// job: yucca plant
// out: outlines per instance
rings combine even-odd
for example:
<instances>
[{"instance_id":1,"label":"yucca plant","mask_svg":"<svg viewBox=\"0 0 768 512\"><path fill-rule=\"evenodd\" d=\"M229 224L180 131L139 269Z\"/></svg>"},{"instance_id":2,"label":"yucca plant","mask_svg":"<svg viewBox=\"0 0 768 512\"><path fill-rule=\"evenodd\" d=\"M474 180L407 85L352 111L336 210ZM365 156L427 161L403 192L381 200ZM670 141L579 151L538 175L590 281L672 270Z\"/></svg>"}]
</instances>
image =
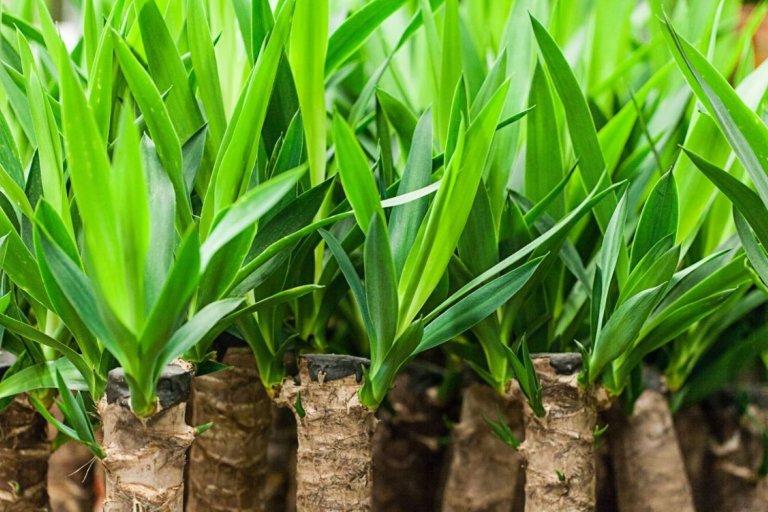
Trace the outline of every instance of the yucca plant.
<instances>
[{"instance_id":1,"label":"yucca plant","mask_svg":"<svg viewBox=\"0 0 768 512\"><path fill-rule=\"evenodd\" d=\"M75 336L80 354L51 337L10 318L6 323L17 335L58 350L80 375L72 383L59 380L56 365L43 364L44 376L32 381L20 373L5 382L4 394L59 384L77 430L58 423L64 432L90 444L99 455L105 455L109 476L109 507L127 501L181 508L184 452L194 436L183 420L191 373L187 366L166 368L173 359L196 347L205 354L213 336L239 315L250 313L253 307L236 312L243 299L227 294L245 276L237 276L253 237L255 223L294 188L304 169L276 169L272 181L265 178L252 190L235 161L255 151L243 143L261 128L266 105L251 79L243 90L243 113L232 123L226 144L213 147L214 155L232 160L221 173L215 164L210 172L210 186L202 204L201 228L192 224L193 200L208 184L205 175L208 140L199 111L197 128L193 111L182 111L172 120L156 84L171 75L152 78L154 53L147 72L110 23L134 13L117 5L101 31L93 58L88 97L44 7L39 8L46 46L61 78L60 102L64 148L54 139L42 167L50 185L35 210L25 195L15 196L28 221L34 224L36 263L18 244L6 246L5 267L20 287L28 285L23 272L39 272L42 286L32 290ZM76 404L65 387L86 387L95 401L101 398L113 360L121 366L111 374L101 414L105 429L105 454L96 445L81 402ZM146 3L138 17L153 29L153 37L168 31L153 3ZM81 224L72 221L64 185L64 153ZM155 463L139 468L135 463L148 439L167 450L153 450ZM34 126L34 134L58 133L59 128L50 113ZM314 288L294 290L271 301L278 302L310 292ZM116 429L118 424L136 424L135 439ZM148 136L141 141L131 97L144 115L137 122ZM125 85L111 77L113 59L118 65ZM175 468L160 479L153 469L165 465ZM290 3L281 19L284 34L290 20ZM173 444L152 428L168 433L176 427ZM282 42L276 37L272 53L279 52ZM113 92L124 104L112 107ZM144 482L146 492L133 488L135 482ZM270 61L255 68L270 70ZM153 51L169 50L157 44Z\"/></svg>"}]
</instances>

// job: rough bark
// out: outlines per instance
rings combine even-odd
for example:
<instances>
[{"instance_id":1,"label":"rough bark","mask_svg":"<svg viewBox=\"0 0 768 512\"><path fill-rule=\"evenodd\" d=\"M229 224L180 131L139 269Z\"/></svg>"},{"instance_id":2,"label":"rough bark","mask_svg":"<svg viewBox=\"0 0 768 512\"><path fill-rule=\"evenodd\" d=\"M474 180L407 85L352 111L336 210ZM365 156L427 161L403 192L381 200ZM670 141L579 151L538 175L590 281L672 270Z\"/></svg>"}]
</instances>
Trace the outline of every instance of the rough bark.
<instances>
[{"instance_id":1,"label":"rough bark","mask_svg":"<svg viewBox=\"0 0 768 512\"><path fill-rule=\"evenodd\" d=\"M236 511L257 512L271 510L266 499L267 479L267 451L270 432L272 403L259 380L255 361L251 350L246 347L229 347L221 361L230 367L225 370L193 378L192 407L192 425L201 425L212 422L212 428L197 437L192 445L188 471L188 483L189 487L187 508L188 512L232 512Z\"/></svg>"},{"instance_id":2,"label":"rough bark","mask_svg":"<svg viewBox=\"0 0 768 512\"><path fill-rule=\"evenodd\" d=\"M0 510L7 512L25 512L47 510L48 498L46 486L48 463L50 448L46 434L46 422L36 411L25 395L19 395L0 415Z\"/></svg>"},{"instance_id":3,"label":"rough bark","mask_svg":"<svg viewBox=\"0 0 768 512\"><path fill-rule=\"evenodd\" d=\"M362 379L362 368L368 360L344 356L324 355L307 355L299 358L299 374L294 378L286 378L280 393L280 402L291 407L296 417L298 434L296 506L298 511L367 511L371 509L371 459L372 437L376 421L373 411L359 403L358 394Z\"/></svg>"},{"instance_id":4,"label":"rough bark","mask_svg":"<svg viewBox=\"0 0 768 512\"><path fill-rule=\"evenodd\" d=\"M581 358L578 354L534 355L534 365L542 386L542 400L545 411L544 417L538 417L526 406L524 410L525 424L525 440L520 449L526 459L525 510L529 512L595 511L595 464L594 431L597 421L598 404L603 401L597 391L588 391L582 388L577 381Z\"/></svg>"},{"instance_id":5,"label":"rough bark","mask_svg":"<svg viewBox=\"0 0 768 512\"><path fill-rule=\"evenodd\" d=\"M439 440L448 435L448 429L443 416L446 412L446 404L438 398L437 385L440 377L428 370L410 364L397 378L396 383L387 397L392 408L380 410L379 422L373 441L373 509L379 512L399 512L405 510L429 511L438 509L440 487L435 483L441 480L445 447Z\"/></svg>"},{"instance_id":6,"label":"rough bark","mask_svg":"<svg viewBox=\"0 0 768 512\"><path fill-rule=\"evenodd\" d=\"M7 512L27 512L45 510L48 504L48 497L46 485L50 446L47 439L46 423L29 401L26 395L18 395L7 408L0 413L0 510ZM15 357L8 352L0 352L0 381L4 374L15 362Z\"/></svg>"},{"instance_id":7,"label":"rough bark","mask_svg":"<svg viewBox=\"0 0 768 512\"><path fill-rule=\"evenodd\" d=\"M474 383L467 387L463 394L460 422L453 428L450 469L443 497L443 512L507 512L521 509L514 506L517 497L521 495L523 481L522 458L518 451L504 443L491 429L486 420L498 421L500 415L520 440L523 436L522 403L512 395L503 396L484 384Z\"/></svg>"},{"instance_id":8,"label":"rough bark","mask_svg":"<svg viewBox=\"0 0 768 512\"><path fill-rule=\"evenodd\" d=\"M711 480L713 491L711 495L712 509L721 512L750 512L768 510L768 478L759 476L759 469L763 462L763 434L768 426L768 409L751 403L744 414L740 414L732 400L730 404L721 404L713 410L710 417L714 433L710 446L713 457Z\"/></svg>"},{"instance_id":9,"label":"rough bark","mask_svg":"<svg viewBox=\"0 0 768 512\"><path fill-rule=\"evenodd\" d=\"M149 418L139 418L131 411L128 390L122 369L110 371L106 398L99 405L103 425L105 457L103 461L107 476L106 497L103 510L107 512L183 512L184 472L187 451L194 438L193 429L185 423L186 402L190 396L191 370L178 365L170 365L164 372L158 384L158 410Z\"/></svg>"},{"instance_id":10,"label":"rough bark","mask_svg":"<svg viewBox=\"0 0 768 512\"><path fill-rule=\"evenodd\" d=\"M619 508L620 512L663 512L672 510L676 512L694 512L694 504L683 458L678 442L667 400L659 390L647 389L637 398L633 414L628 417L619 410L614 410L610 417L608 435L611 449Z\"/></svg>"},{"instance_id":11,"label":"rough bark","mask_svg":"<svg viewBox=\"0 0 768 512\"><path fill-rule=\"evenodd\" d=\"M83 445L72 441L65 444L54 451L49 460L48 481L48 490L52 512L78 512L94 510L95 500L95 462L94 455Z\"/></svg>"}]
</instances>

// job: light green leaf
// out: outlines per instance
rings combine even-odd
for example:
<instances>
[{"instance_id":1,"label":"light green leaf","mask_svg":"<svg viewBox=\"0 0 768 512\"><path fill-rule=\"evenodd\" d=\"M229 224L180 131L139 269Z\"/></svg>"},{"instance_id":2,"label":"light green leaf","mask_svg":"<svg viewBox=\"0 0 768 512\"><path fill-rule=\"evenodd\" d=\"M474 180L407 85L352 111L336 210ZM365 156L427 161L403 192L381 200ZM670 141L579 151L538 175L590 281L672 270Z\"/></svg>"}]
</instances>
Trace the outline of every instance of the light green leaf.
<instances>
[{"instance_id":1,"label":"light green leaf","mask_svg":"<svg viewBox=\"0 0 768 512\"><path fill-rule=\"evenodd\" d=\"M337 112L333 119L333 133L339 170L343 187L349 201L354 211L357 222L364 233L368 231L370 222L374 215L383 215L378 189L367 160L352 130L343 118Z\"/></svg>"}]
</instances>

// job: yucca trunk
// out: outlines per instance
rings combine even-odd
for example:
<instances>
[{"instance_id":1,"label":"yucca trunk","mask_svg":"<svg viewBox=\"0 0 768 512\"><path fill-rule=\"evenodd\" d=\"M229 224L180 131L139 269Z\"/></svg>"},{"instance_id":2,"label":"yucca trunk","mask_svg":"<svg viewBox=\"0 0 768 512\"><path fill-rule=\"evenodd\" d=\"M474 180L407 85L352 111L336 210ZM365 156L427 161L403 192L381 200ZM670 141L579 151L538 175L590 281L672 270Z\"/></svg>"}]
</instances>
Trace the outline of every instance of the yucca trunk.
<instances>
[{"instance_id":1,"label":"yucca trunk","mask_svg":"<svg viewBox=\"0 0 768 512\"><path fill-rule=\"evenodd\" d=\"M372 438L376 421L373 411L359 403L358 392L362 384L362 368L369 363L366 359L335 355L307 355L298 358L299 373L295 378L286 378L280 393L280 402L291 407L296 417L298 441L297 462L297 491L296 502L298 511L367 511L371 509L371 470Z\"/></svg>"},{"instance_id":2,"label":"yucca trunk","mask_svg":"<svg viewBox=\"0 0 768 512\"><path fill-rule=\"evenodd\" d=\"M21 512L46 510L48 503L46 484L50 446L47 439L45 421L31 404L26 395L19 395L0 414L0 510L7 512ZM16 360L11 354L0 352L0 379Z\"/></svg>"},{"instance_id":3,"label":"yucca trunk","mask_svg":"<svg viewBox=\"0 0 768 512\"><path fill-rule=\"evenodd\" d=\"M231 347L226 350L222 362L230 368L194 378L192 385L192 425L201 425L212 422L213 426L195 439L191 449L188 473L188 497L187 510L191 512L266 511L270 510L266 497L267 451L271 427L271 411L272 403L259 379L253 354L249 347Z\"/></svg>"},{"instance_id":4,"label":"yucca trunk","mask_svg":"<svg viewBox=\"0 0 768 512\"><path fill-rule=\"evenodd\" d=\"M620 410L613 410L610 418L608 434L612 457L618 503L620 512L695 512L694 503L685 465L666 398L661 392L653 389L646 389L636 401L633 414L628 417Z\"/></svg>"},{"instance_id":5,"label":"yucca trunk","mask_svg":"<svg viewBox=\"0 0 768 512\"><path fill-rule=\"evenodd\" d=\"M751 512L768 510L768 478L761 475L759 470L764 464L765 449L764 445L763 432L768 422L768 403L765 396L752 396L753 401L763 402L758 405L750 404L744 414L737 410L737 406L733 397L728 397L713 410L711 419L714 437L709 445L713 456L710 479L711 491L710 498L713 509L719 512Z\"/></svg>"},{"instance_id":6,"label":"yucca trunk","mask_svg":"<svg viewBox=\"0 0 768 512\"><path fill-rule=\"evenodd\" d=\"M443 498L443 512L478 511L497 512L508 512L512 510L522 510L522 485L523 481L522 458L519 452L506 444L495 434L486 421L505 421L518 438L522 438L522 403L511 394L503 396L488 386L480 383L474 383L467 387L463 394L460 422L454 427L451 445L451 462Z\"/></svg>"},{"instance_id":7,"label":"yucca trunk","mask_svg":"<svg viewBox=\"0 0 768 512\"><path fill-rule=\"evenodd\" d=\"M596 493L594 432L597 424L599 392L585 389L578 383L578 375L581 364L581 355L572 353L535 355L533 362L542 386L541 396L545 413L544 417L537 417L529 407L524 408L525 426L525 440L520 449L526 459L525 510L529 512L586 512L595 510L595 497Z\"/></svg>"},{"instance_id":8,"label":"yucca trunk","mask_svg":"<svg viewBox=\"0 0 768 512\"><path fill-rule=\"evenodd\" d=\"M103 510L107 512L133 512L137 510L144 512L182 512L184 495L184 472L186 460L186 453L194 438L194 430L185 423L186 404L190 393L192 370L176 365L170 365L163 371L158 384L158 410L151 416L144 418L137 417L130 408L130 397L124 373L120 368L110 371L108 379L107 396L99 403L104 435L104 449L107 455L103 460L106 471L106 497Z\"/></svg>"},{"instance_id":9,"label":"yucca trunk","mask_svg":"<svg viewBox=\"0 0 768 512\"><path fill-rule=\"evenodd\" d=\"M373 441L373 509L379 512L399 512L405 510L437 510L440 497L440 486L435 484L440 477L446 452L445 445L439 441L449 433L444 417L447 405L438 395L438 383L433 380L434 374L425 374L421 367L412 364L397 376L395 385L387 396L392 409L380 409L381 415Z\"/></svg>"}]
</instances>

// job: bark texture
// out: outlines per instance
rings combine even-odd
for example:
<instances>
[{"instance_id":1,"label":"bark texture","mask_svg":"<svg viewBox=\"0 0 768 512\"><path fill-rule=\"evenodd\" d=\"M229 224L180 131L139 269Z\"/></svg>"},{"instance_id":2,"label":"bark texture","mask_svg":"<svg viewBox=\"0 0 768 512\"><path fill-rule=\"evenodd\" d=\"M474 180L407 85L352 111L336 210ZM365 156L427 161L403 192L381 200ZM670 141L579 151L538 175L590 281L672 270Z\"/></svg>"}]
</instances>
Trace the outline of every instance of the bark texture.
<instances>
[{"instance_id":1,"label":"bark texture","mask_svg":"<svg viewBox=\"0 0 768 512\"><path fill-rule=\"evenodd\" d=\"M628 417L619 410L612 411L608 433L613 462L619 508L620 512L694 512L695 508L683 458L678 442L667 400L661 392L647 388L637 399L632 416Z\"/></svg>"},{"instance_id":2,"label":"bark texture","mask_svg":"<svg viewBox=\"0 0 768 512\"><path fill-rule=\"evenodd\" d=\"M106 457L103 461L107 477L106 496L103 512L182 512L184 493L184 471L187 451L194 438L193 429L185 423L186 402L189 397L191 374L189 369L173 365L167 368L158 385L159 408L155 414L147 418L138 418L132 413L122 370L118 369L110 372L107 396L99 405L103 426Z\"/></svg>"},{"instance_id":3,"label":"bark texture","mask_svg":"<svg viewBox=\"0 0 768 512\"><path fill-rule=\"evenodd\" d=\"M309 355L298 358L299 374L294 378L286 379L280 392L280 401L292 408L296 417L298 434L296 503L298 511L367 511L371 509L371 472L372 438L376 421L373 411L359 403L358 394L362 378L362 367L368 361L358 358L328 355Z\"/></svg>"},{"instance_id":4,"label":"bark texture","mask_svg":"<svg viewBox=\"0 0 768 512\"><path fill-rule=\"evenodd\" d=\"M45 420L38 414L25 395L19 395L13 401L0 415L0 510L7 512L26 512L46 510L48 505L48 497L46 485L50 448L47 438Z\"/></svg>"},{"instance_id":5,"label":"bark texture","mask_svg":"<svg viewBox=\"0 0 768 512\"><path fill-rule=\"evenodd\" d=\"M712 509L721 512L751 512L768 510L768 479L760 476L758 472L763 460L764 449L762 436L768 426L767 409L753 405L749 406L744 414L740 414L732 404L712 411L711 417L714 436L709 446L713 456L711 483L714 490L711 494L711 501L714 505Z\"/></svg>"},{"instance_id":6,"label":"bark texture","mask_svg":"<svg viewBox=\"0 0 768 512\"><path fill-rule=\"evenodd\" d=\"M523 436L522 403L513 396L502 396L487 385L475 383L464 389L460 421L453 430L450 467L443 497L443 512L508 512L522 509L515 506L516 501L522 501L521 488L523 481L522 458L518 451L501 441L485 420L499 421L499 413L520 440Z\"/></svg>"},{"instance_id":7,"label":"bark texture","mask_svg":"<svg viewBox=\"0 0 768 512\"><path fill-rule=\"evenodd\" d=\"M438 508L440 486L435 483L441 480L445 447L439 440L449 434L448 429L443 417L446 412L446 403L439 399L437 386L442 377L426 369L411 364L397 378L395 385L388 395L391 410L380 409L380 419L373 441L373 509L379 512L399 512L405 510L431 511Z\"/></svg>"},{"instance_id":8,"label":"bark texture","mask_svg":"<svg viewBox=\"0 0 768 512\"><path fill-rule=\"evenodd\" d=\"M525 510L529 512L595 511L595 465L594 432L597 421L599 394L585 391L577 382L580 359L579 354L552 354L535 356L533 362L542 386L542 399L546 415L538 418L529 408L525 406L525 440L520 449L526 459Z\"/></svg>"},{"instance_id":9,"label":"bark texture","mask_svg":"<svg viewBox=\"0 0 768 512\"><path fill-rule=\"evenodd\" d=\"M189 487L187 508L188 512L258 512L271 510L266 499L267 479L267 451L270 433L272 403L259 380L255 361L251 350L246 347L230 347L226 352L222 361L229 369L193 378L192 425L200 425L213 422L212 428L197 437L192 445L188 471L188 483Z\"/></svg>"}]
</instances>

